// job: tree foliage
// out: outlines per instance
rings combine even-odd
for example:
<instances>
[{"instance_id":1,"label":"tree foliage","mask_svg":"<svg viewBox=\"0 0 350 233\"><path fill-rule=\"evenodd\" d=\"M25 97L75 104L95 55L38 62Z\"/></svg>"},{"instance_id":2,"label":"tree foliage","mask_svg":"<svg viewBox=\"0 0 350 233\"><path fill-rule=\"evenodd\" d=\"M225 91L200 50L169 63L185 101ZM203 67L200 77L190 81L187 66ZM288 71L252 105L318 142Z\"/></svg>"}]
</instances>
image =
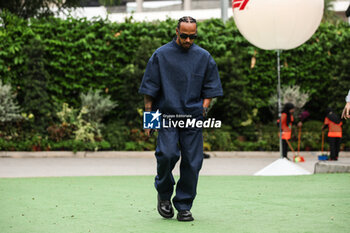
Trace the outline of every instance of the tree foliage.
<instances>
[{"instance_id":1,"label":"tree foliage","mask_svg":"<svg viewBox=\"0 0 350 233\"><path fill-rule=\"evenodd\" d=\"M27 19L33 17L45 17L55 15L53 14L68 8L73 8L79 5L80 0L0 0L0 9L5 9L14 14L20 17Z\"/></svg>"}]
</instances>

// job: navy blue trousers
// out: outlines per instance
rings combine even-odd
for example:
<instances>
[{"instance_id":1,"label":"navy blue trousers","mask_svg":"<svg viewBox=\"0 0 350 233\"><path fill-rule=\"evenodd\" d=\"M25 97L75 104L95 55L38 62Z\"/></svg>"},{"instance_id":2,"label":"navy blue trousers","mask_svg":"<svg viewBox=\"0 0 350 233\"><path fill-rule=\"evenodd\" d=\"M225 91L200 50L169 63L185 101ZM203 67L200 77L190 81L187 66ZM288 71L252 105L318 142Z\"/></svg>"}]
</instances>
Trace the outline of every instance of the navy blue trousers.
<instances>
[{"instance_id":1,"label":"navy blue trousers","mask_svg":"<svg viewBox=\"0 0 350 233\"><path fill-rule=\"evenodd\" d=\"M184 210L190 210L195 199L199 173L203 162L203 143L202 128L163 128L159 130L155 155L157 160L157 175L155 178L155 186L160 196L160 200L170 200L174 190L175 181L172 172L173 168L180 158L181 154L180 171L180 177L176 185L176 194L173 200L174 207L179 211Z\"/></svg>"}]
</instances>

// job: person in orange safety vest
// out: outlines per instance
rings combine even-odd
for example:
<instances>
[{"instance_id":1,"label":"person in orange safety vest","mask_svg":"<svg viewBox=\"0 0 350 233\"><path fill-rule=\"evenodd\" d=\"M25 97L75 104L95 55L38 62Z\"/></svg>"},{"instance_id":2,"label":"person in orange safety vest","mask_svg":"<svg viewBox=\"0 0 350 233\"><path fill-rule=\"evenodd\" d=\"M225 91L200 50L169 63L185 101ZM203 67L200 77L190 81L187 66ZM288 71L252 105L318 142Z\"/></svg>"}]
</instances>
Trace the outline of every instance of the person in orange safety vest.
<instances>
[{"instance_id":1,"label":"person in orange safety vest","mask_svg":"<svg viewBox=\"0 0 350 233\"><path fill-rule=\"evenodd\" d=\"M295 109L294 105L291 103L286 103L284 106L281 116L282 140L282 154L283 158L285 158L289 159L287 156L288 150L288 146L287 139L288 141L291 137L292 131L292 124L294 121L293 112L294 114ZM279 119L277 122L279 123Z\"/></svg>"},{"instance_id":2,"label":"person in orange safety vest","mask_svg":"<svg viewBox=\"0 0 350 233\"><path fill-rule=\"evenodd\" d=\"M340 117L336 114L335 114L331 108L328 108L327 112L328 112L327 116L325 117L324 124L322 130L323 130L328 127L328 140L330 148L330 160L338 160L339 150L340 152L340 146L342 135L342 124L343 124Z\"/></svg>"}]
</instances>

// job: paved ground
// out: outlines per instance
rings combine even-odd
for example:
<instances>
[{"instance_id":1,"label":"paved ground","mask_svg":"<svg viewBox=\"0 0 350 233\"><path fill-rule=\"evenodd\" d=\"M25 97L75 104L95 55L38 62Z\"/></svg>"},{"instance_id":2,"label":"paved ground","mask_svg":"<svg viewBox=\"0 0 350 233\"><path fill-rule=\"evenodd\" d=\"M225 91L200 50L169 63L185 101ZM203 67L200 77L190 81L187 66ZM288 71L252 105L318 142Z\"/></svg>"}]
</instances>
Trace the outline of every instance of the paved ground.
<instances>
[{"instance_id":1,"label":"paved ground","mask_svg":"<svg viewBox=\"0 0 350 233\"><path fill-rule=\"evenodd\" d=\"M145 158L0 158L0 177L35 177L80 176L104 176L127 175L155 175L156 167L156 163L155 159L151 157ZM201 175L251 175L278 159L278 157L237 157L233 158L215 158L205 159L202 168ZM306 162L297 164L305 169L313 173L314 171L314 166L317 161L316 157L314 158L306 158ZM350 157L340 158L339 162L350 163ZM178 174L178 164L174 170L174 174Z\"/></svg>"}]
</instances>

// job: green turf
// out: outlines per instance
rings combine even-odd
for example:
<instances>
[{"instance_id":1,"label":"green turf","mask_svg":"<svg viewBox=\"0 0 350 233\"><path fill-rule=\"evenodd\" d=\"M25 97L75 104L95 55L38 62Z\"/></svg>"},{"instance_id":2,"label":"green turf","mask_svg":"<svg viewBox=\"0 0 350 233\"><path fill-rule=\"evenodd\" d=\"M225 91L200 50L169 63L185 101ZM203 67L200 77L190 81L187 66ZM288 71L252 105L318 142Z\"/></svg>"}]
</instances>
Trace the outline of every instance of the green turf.
<instances>
[{"instance_id":1,"label":"green turf","mask_svg":"<svg viewBox=\"0 0 350 233\"><path fill-rule=\"evenodd\" d=\"M350 232L350 174L325 174L319 175L288 177L221 176L202 176L199 181L198 194L192 211L196 221L187 223L162 219L156 211L156 193L153 186L153 177L149 176L86 177L0 179L0 233L16 232L21 233L78 233L82 232L107 233L127 233L131 232L154 233L176 233L197 232L201 233L262 232L310 232L321 233Z\"/></svg>"}]
</instances>

